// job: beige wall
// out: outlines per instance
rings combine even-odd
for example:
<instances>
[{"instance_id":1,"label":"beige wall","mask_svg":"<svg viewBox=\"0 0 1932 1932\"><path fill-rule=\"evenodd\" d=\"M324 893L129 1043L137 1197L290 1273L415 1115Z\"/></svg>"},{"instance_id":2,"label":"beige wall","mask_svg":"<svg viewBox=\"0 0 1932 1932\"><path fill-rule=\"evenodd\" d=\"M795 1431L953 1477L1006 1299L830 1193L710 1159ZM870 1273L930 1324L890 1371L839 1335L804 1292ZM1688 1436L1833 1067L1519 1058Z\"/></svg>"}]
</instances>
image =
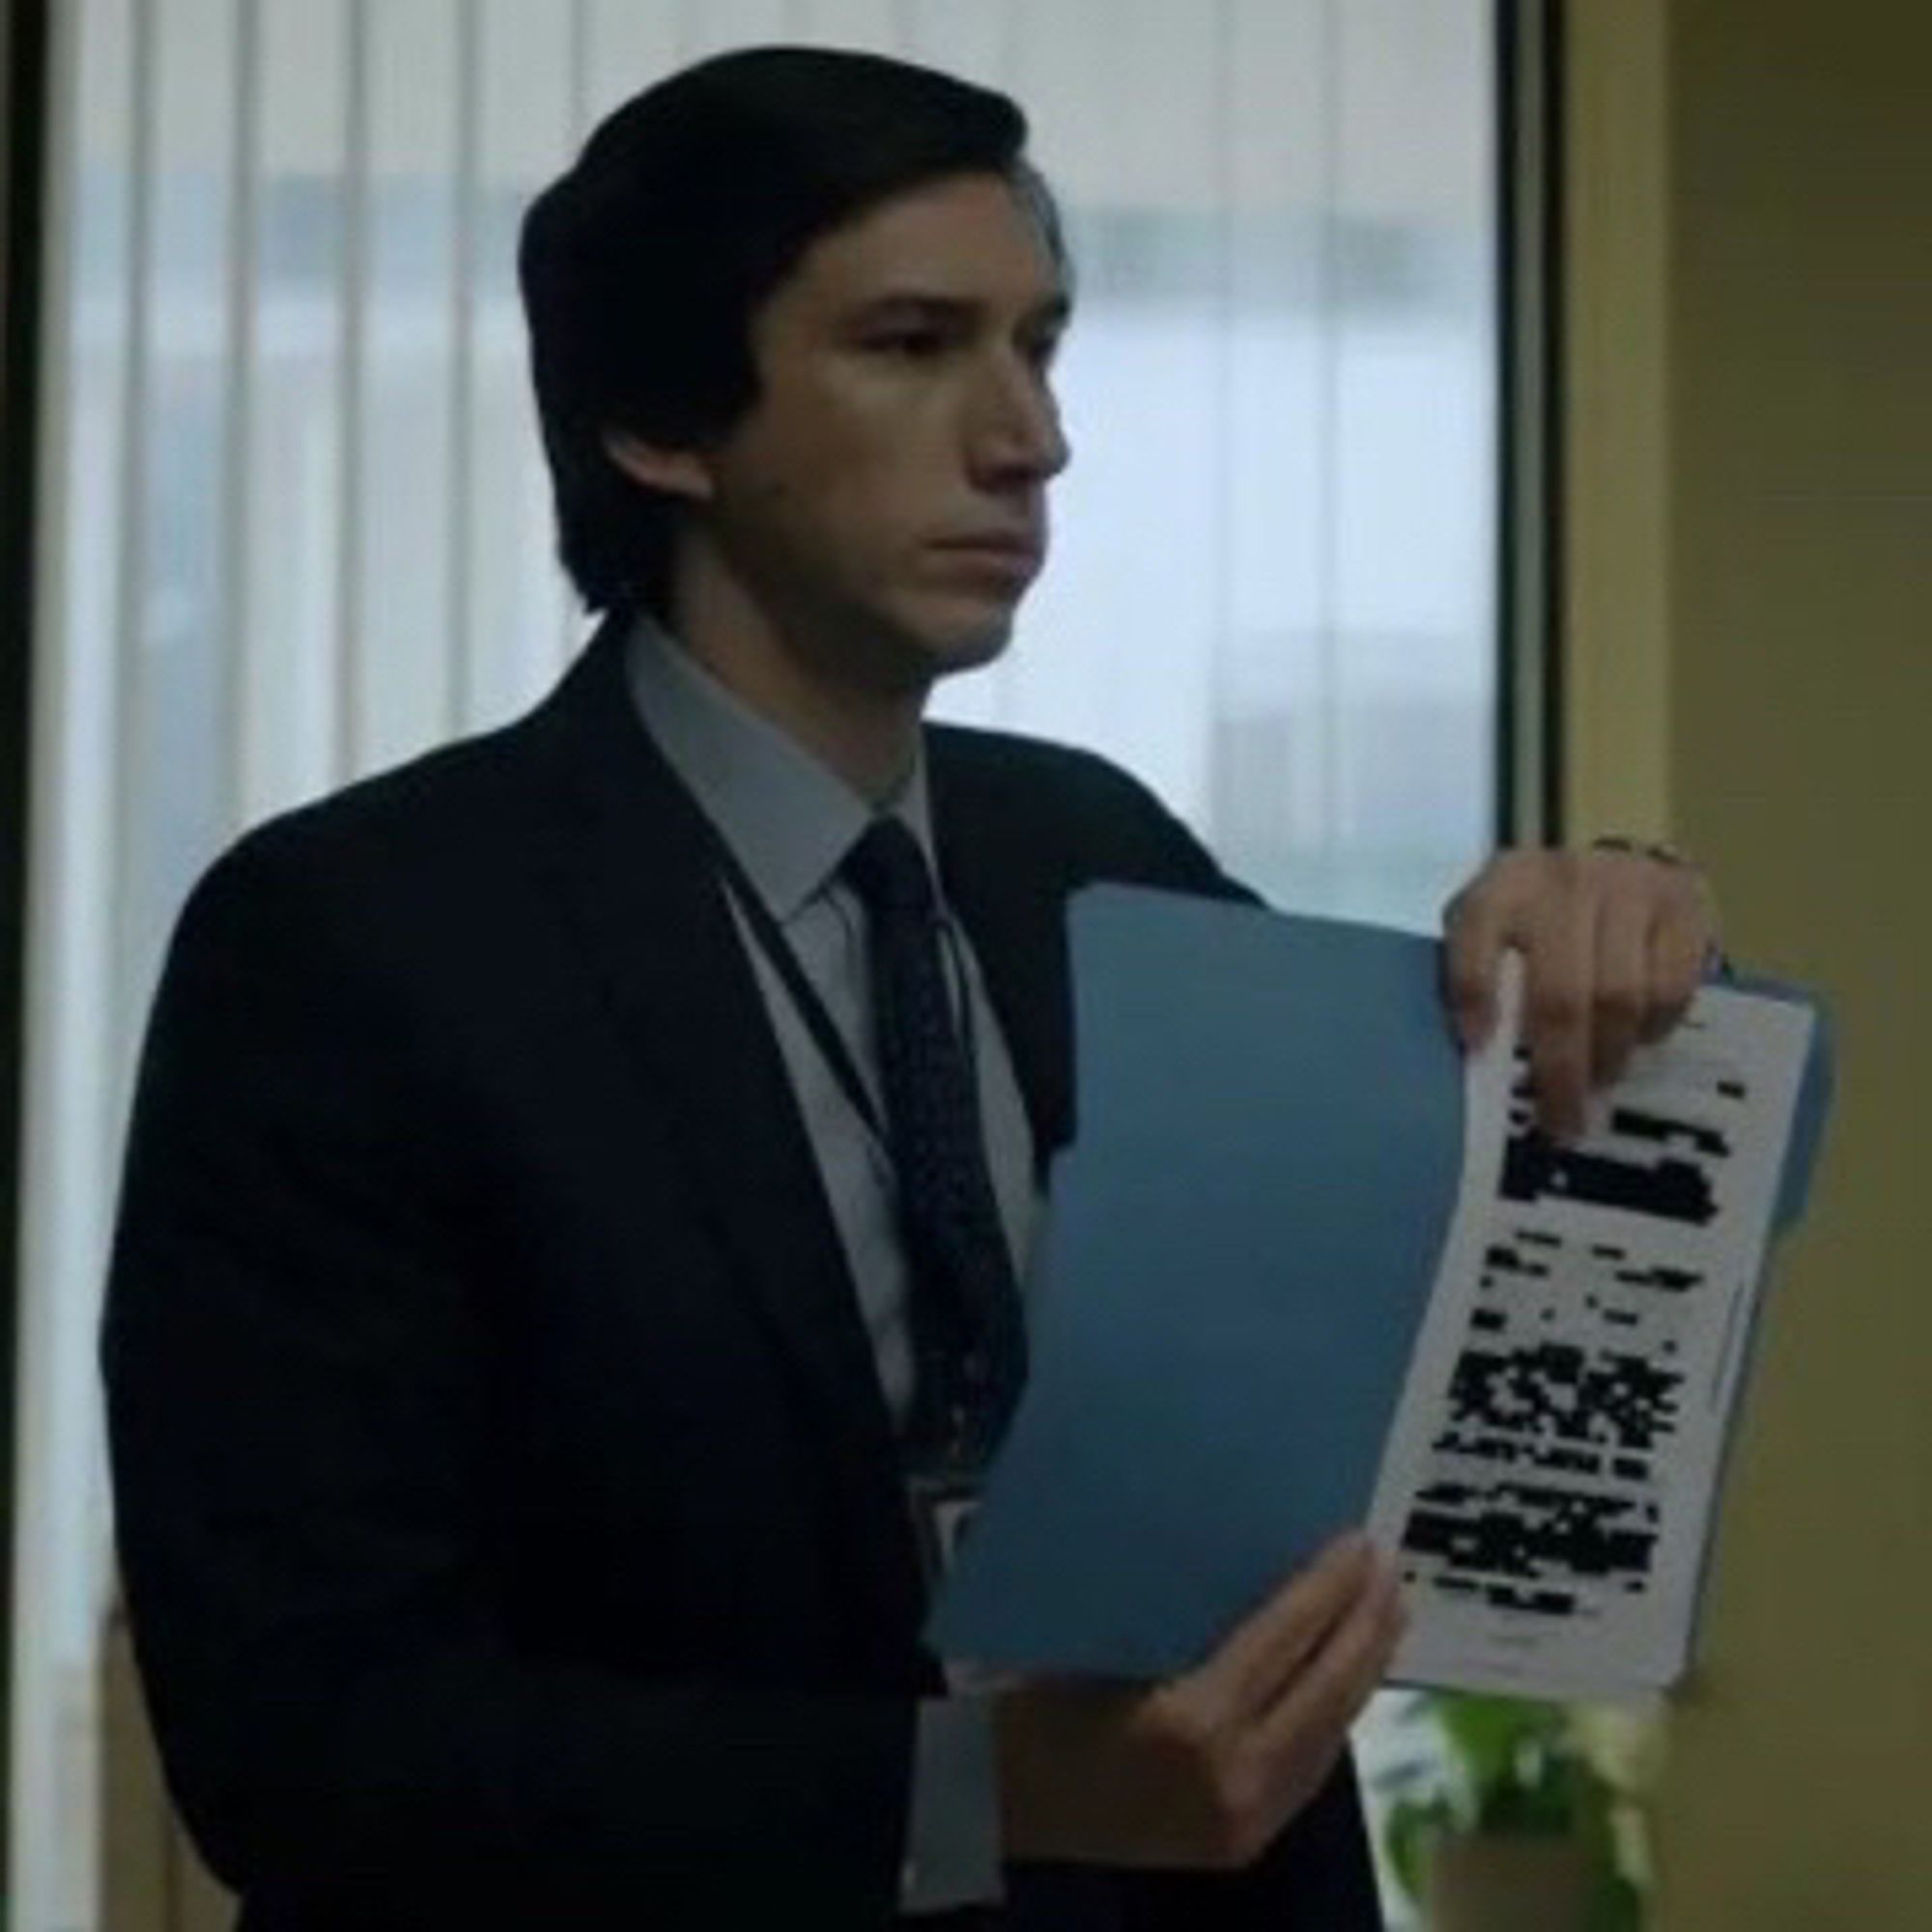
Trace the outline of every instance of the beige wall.
<instances>
[{"instance_id":1,"label":"beige wall","mask_svg":"<svg viewBox=\"0 0 1932 1932\"><path fill-rule=\"evenodd\" d=\"M1579 831L1634 816L1667 827L1712 867L1740 957L1821 987L1840 1029L1839 1108L1810 1223L1782 1257L1719 1543L1704 1665L1682 1698L1660 1830L1664 1932L1913 1927L1932 1923L1932 8L1914 0L1571 0L1573 69L1573 645L1571 811Z\"/></svg>"}]
</instances>

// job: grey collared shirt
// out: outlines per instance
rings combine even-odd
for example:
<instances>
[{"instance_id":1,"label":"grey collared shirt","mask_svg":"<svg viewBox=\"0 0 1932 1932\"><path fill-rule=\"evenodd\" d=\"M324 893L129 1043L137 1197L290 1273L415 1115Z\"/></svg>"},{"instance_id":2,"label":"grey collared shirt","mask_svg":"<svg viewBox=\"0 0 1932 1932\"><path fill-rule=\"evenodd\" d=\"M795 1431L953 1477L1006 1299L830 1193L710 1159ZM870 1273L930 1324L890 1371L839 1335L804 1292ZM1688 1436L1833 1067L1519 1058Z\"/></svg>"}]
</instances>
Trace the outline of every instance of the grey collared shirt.
<instances>
[{"instance_id":1,"label":"grey collared shirt","mask_svg":"<svg viewBox=\"0 0 1932 1932\"><path fill-rule=\"evenodd\" d=\"M723 838L784 938L846 1044L881 1118L864 906L838 869L875 813L873 804L713 677L658 626L643 619L631 637L627 666L634 702L662 753ZM793 1086L849 1267L889 1409L902 1423L912 1396L907 1262L896 1228L891 1161L829 1065L736 901L732 908ZM968 1697L927 1701L921 1709L904 1905L934 1910L999 1894L998 1851L990 1728L983 1704ZM1024 1282L1037 1212L1031 1132L1014 1070L968 937L948 910L945 928L958 1000L967 1005L989 1167L1016 1273ZM923 752L888 809L907 825L932 864L934 851Z\"/></svg>"}]
</instances>

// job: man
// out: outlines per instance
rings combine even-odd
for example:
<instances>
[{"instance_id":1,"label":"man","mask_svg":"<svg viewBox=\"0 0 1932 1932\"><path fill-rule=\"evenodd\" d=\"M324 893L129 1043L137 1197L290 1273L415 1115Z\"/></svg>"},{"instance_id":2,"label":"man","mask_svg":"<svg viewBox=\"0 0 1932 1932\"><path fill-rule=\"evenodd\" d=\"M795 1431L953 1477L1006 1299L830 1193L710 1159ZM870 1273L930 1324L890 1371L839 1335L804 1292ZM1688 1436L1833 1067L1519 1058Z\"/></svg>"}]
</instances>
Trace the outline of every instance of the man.
<instances>
[{"instance_id":1,"label":"man","mask_svg":"<svg viewBox=\"0 0 1932 1932\"><path fill-rule=\"evenodd\" d=\"M212 867L185 908L158 995L135 1111L104 1340L123 1568L170 1785L212 1865L245 1896L245 1928L983 1924L1089 1928L1378 1923L1345 1734L1388 1659L1401 1620L1388 1566L1350 1542L1306 1567L1174 1683L955 1686L919 1642L937 1509L972 1490L1024 1376L1023 1259L1047 1164L1073 1133L1064 902L1094 878L1237 895L1199 844L1134 781L1086 754L920 723L933 682L996 655L1045 550L1047 485L1067 460L1050 380L1069 296L1054 213L1010 101L921 70L854 55L761 49L689 69L613 114L527 218L522 267L565 562L604 628L532 716L256 830ZM1632 855L1510 854L1484 870L1453 913L1447 983L1466 1037L1479 1036L1502 946L1527 952L1539 1086L1556 1122L1690 998L1711 929L1705 893L1690 869Z\"/></svg>"}]
</instances>

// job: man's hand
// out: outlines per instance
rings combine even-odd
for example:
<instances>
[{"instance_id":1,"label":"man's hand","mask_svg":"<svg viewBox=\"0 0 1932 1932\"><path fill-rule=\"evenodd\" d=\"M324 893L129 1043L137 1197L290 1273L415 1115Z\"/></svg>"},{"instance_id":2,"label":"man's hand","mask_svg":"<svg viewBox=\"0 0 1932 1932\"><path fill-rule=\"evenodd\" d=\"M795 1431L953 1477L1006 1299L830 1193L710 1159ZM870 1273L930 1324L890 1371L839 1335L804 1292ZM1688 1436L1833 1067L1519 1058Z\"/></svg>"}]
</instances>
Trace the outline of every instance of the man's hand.
<instances>
[{"instance_id":1,"label":"man's hand","mask_svg":"<svg viewBox=\"0 0 1932 1932\"><path fill-rule=\"evenodd\" d=\"M1081 1679L1031 1679L1000 1693L995 1709L1005 1854L1009 1859L1230 1870L1250 1863L1321 1786L1344 1747L1349 1727L1382 1676L1404 1622L1394 1571L1354 1535L1332 1545L1245 1620L1199 1668L1152 1688Z\"/></svg>"},{"instance_id":2,"label":"man's hand","mask_svg":"<svg viewBox=\"0 0 1932 1932\"><path fill-rule=\"evenodd\" d=\"M1445 907L1445 996L1464 1049L1480 1047L1494 1026L1496 987L1502 952L1514 947L1524 958L1524 1028L1540 1123L1553 1134L1574 1134L1582 1126L1588 1091L1615 1080L1634 1045L1659 1041L1676 1026L1694 993L1719 932L1715 901L1699 869L1631 852L1515 849L1496 855Z\"/></svg>"}]
</instances>

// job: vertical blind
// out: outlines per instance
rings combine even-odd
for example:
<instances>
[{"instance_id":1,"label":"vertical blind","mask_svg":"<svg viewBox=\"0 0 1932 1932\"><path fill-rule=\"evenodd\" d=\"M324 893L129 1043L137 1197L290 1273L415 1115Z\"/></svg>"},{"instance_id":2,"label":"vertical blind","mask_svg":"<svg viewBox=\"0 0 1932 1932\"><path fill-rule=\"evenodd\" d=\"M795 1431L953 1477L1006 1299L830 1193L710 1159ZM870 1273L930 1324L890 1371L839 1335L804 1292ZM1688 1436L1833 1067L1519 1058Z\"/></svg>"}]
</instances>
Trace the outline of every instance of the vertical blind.
<instances>
[{"instance_id":1,"label":"vertical blind","mask_svg":"<svg viewBox=\"0 0 1932 1932\"><path fill-rule=\"evenodd\" d=\"M555 562L512 265L519 211L608 107L679 64L730 45L776 40L868 47L924 61L1015 93L1068 213L1081 301L1060 381L1076 459L1056 491L1056 554L1002 664L942 692L939 713L1091 743L1142 773L1246 876L1280 903L1422 923L1489 839L1495 743L1495 118L1488 0L78 0L58 11L41 657L37 697L13 1731L13 1923L46 1932L97 1923L97 1655L112 1580L93 1347L129 1078L161 947L191 878L242 825L526 706L557 673L582 634Z\"/></svg>"}]
</instances>

